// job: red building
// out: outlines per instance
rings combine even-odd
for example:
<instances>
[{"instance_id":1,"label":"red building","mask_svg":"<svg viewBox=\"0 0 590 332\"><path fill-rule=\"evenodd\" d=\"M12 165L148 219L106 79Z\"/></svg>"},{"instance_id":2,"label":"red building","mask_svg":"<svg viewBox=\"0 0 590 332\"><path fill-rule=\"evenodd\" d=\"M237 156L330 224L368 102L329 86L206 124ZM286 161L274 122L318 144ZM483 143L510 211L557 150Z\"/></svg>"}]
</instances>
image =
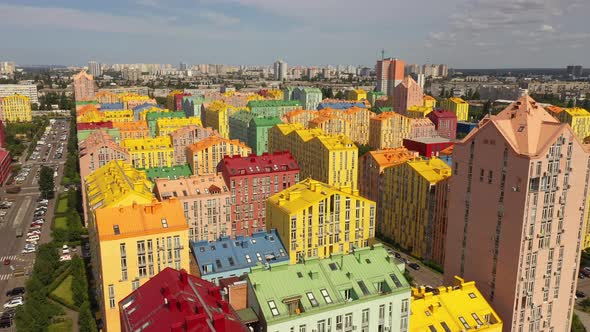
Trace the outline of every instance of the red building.
<instances>
[{"instance_id":1,"label":"red building","mask_svg":"<svg viewBox=\"0 0 590 332\"><path fill-rule=\"evenodd\" d=\"M5 129L2 121L0 121L0 148L4 148L6 147L5 136Z\"/></svg>"},{"instance_id":2,"label":"red building","mask_svg":"<svg viewBox=\"0 0 590 332\"><path fill-rule=\"evenodd\" d=\"M113 125L111 121L106 121L104 122L83 123L77 123L77 130L95 130L103 128L108 129L114 128L113 127Z\"/></svg>"},{"instance_id":3,"label":"red building","mask_svg":"<svg viewBox=\"0 0 590 332\"><path fill-rule=\"evenodd\" d=\"M12 161L8 151L4 149L0 149L0 184L4 184L10 175L11 171L11 161Z\"/></svg>"},{"instance_id":4,"label":"red building","mask_svg":"<svg viewBox=\"0 0 590 332\"><path fill-rule=\"evenodd\" d=\"M185 270L177 270L170 268L166 268L119 302L119 307L122 332L132 332L136 331L149 332L159 332L163 331L180 332L247 332L248 328L241 322L237 314L229 304L221 299L220 288L209 282L188 274Z\"/></svg>"},{"instance_id":5,"label":"red building","mask_svg":"<svg viewBox=\"0 0 590 332\"><path fill-rule=\"evenodd\" d=\"M438 137L424 137L426 138L404 139L403 142L403 146L409 150L418 152L422 156L429 158L434 156L438 156L439 152L451 146L453 146L453 142L446 138Z\"/></svg>"},{"instance_id":6,"label":"red building","mask_svg":"<svg viewBox=\"0 0 590 332\"><path fill-rule=\"evenodd\" d=\"M272 154L264 153L259 156L253 154L247 157L235 156L231 157L227 156L219 163L218 168L231 192L231 215L232 229L231 236L234 237L239 235L248 236L257 231L265 230L265 202L267 198L293 185L299 181L299 174L300 170L297 162L289 152L276 152Z\"/></svg>"},{"instance_id":7,"label":"red building","mask_svg":"<svg viewBox=\"0 0 590 332\"><path fill-rule=\"evenodd\" d=\"M174 100L175 110L178 111L182 111L183 109L182 105L183 97L190 96L192 96L192 94L188 93L180 93L174 95Z\"/></svg>"},{"instance_id":8,"label":"red building","mask_svg":"<svg viewBox=\"0 0 590 332\"><path fill-rule=\"evenodd\" d=\"M434 123L439 136L450 139L456 139L457 119L456 114L451 111L447 110L435 110L427 115L430 120Z\"/></svg>"}]
</instances>

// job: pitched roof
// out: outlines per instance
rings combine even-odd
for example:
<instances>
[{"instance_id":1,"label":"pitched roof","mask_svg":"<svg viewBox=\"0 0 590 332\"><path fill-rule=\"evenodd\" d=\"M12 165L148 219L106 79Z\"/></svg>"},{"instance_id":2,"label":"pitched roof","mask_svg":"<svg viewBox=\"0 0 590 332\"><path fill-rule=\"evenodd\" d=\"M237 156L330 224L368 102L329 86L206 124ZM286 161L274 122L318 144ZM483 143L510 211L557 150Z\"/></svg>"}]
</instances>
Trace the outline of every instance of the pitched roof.
<instances>
[{"instance_id":1,"label":"pitched roof","mask_svg":"<svg viewBox=\"0 0 590 332\"><path fill-rule=\"evenodd\" d=\"M227 169L227 173L231 176L236 175L262 174L280 172L295 171L299 171L299 165L292 155L287 151L282 152L276 152L271 154L265 153L259 156L252 154L246 157L238 156L225 156L219 165L219 169Z\"/></svg>"}]
</instances>

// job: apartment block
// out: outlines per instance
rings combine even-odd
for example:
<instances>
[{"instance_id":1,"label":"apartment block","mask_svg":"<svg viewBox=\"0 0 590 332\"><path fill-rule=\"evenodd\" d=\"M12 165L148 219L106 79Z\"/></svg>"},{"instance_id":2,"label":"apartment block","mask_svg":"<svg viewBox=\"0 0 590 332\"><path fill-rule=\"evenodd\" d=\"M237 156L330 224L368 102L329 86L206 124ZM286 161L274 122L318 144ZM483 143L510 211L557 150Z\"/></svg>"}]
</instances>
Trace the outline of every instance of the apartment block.
<instances>
[{"instance_id":1,"label":"apartment block","mask_svg":"<svg viewBox=\"0 0 590 332\"><path fill-rule=\"evenodd\" d=\"M186 150L187 160L192 170L194 175L199 175L216 174L218 164L223 160L224 156L232 156L236 155L245 156L249 155L252 151L250 147L238 140L230 140L222 137L210 136L202 140L187 147Z\"/></svg>"},{"instance_id":2,"label":"apartment block","mask_svg":"<svg viewBox=\"0 0 590 332\"><path fill-rule=\"evenodd\" d=\"M389 238L416 257L428 259L442 266L444 259L444 248L447 219L447 202L448 180L451 176L451 168L442 160L434 158L432 159L416 159L385 168L383 172L383 179L378 202L379 216L378 230L381 235Z\"/></svg>"},{"instance_id":3,"label":"apartment block","mask_svg":"<svg viewBox=\"0 0 590 332\"><path fill-rule=\"evenodd\" d=\"M582 108L566 108L556 116L563 123L569 124L579 140L583 143L590 135L590 112Z\"/></svg>"},{"instance_id":4,"label":"apartment block","mask_svg":"<svg viewBox=\"0 0 590 332\"><path fill-rule=\"evenodd\" d=\"M185 113L187 117L197 117L201 118L201 114L202 104L206 101L202 95L191 95L187 96L183 96L181 102L182 109Z\"/></svg>"},{"instance_id":5,"label":"apartment block","mask_svg":"<svg viewBox=\"0 0 590 332\"><path fill-rule=\"evenodd\" d=\"M183 118L163 118L157 119L156 124L156 136L164 136L168 135L172 132L183 127L194 125L195 126L202 126L201 119L197 117L187 117Z\"/></svg>"},{"instance_id":6,"label":"apartment block","mask_svg":"<svg viewBox=\"0 0 590 332\"><path fill-rule=\"evenodd\" d=\"M281 117L287 113L293 110L301 108L301 103L297 100L287 100L289 101L281 100L252 100L248 102L247 106L254 115L265 117Z\"/></svg>"},{"instance_id":7,"label":"apartment block","mask_svg":"<svg viewBox=\"0 0 590 332\"><path fill-rule=\"evenodd\" d=\"M456 138L457 124L457 116L453 112L446 110L435 110L427 115L430 120L434 123L438 136L446 138L453 140Z\"/></svg>"},{"instance_id":8,"label":"apartment block","mask_svg":"<svg viewBox=\"0 0 590 332\"><path fill-rule=\"evenodd\" d=\"M376 73L377 79L376 90L384 93L388 96L394 96L394 91L395 87L401 83L404 78L404 74L405 64L403 60L391 58L386 59L378 60L376 66Z\"/></svg>"},{"instance_id":9,"label":"apartment block","mask_svg":"<svg viewBox=\"0 0 590 332\"><path fill-rule=\"evenodd\" d=\"M451 98L445 99L442 102L441 100L440 109L449 110L456 115L458 121L469 121L469 104L461 98L455 97Z\"/></svg>"},{"instance_id":10,"label":"apartment block","mask_svg":"<svg viewBox=\"0 0 590 332\"><path fill-rule=\"evenodd\" d=\"M230 193L222 177L218 175L210 174L212 175L192 176L184 178L170 179L160 178L155 180L155 184L154 193L159 200L164 200L172 198L177 198L181 203L183 208L184 216L189 226L189 239L193 241L211 241L223 236L230 234L231 223L230 218Z\"/></svg>"},{"instance_id":11,"label":"apartment block","mask_svg":"<svg viewBox=\"0 0 590 332\"><path fill-rule=\"evenodd\" d=\"M301 124L279 124L269 130L269 152L289 151L296 159L300 168L300 178L310 177L337 187L349 187L353 190L357 189L358 167L358 149L351 139L343 135L327 135L320 129L305 129Z\"/></svg>"},{"instance_id":12,"label":"apartment block","mask_svg":"<svg viewBox=\"0 0 590 332\"><path fill-rule=\"evenodd\" d=\"M106 104L119 103L121 102L121 98L117 94L107 91L100 91L96 93L95 94L94 100L95 100L100 104Z\"/></svg>"},{"instance_id":13,"label":"apartment block","mask_svg":"<svg viewBox=\"0 0 590 332\"><path fill-rule=\"evenodd\" d=\"M384 112L370 119L369 141L369 145L375 148L379 149L400 147L403 143L404 138L435 137L437 134L434 124L428 119L413 119L394 112Z\"/></svg>"},{"instance_id":14,"label":"apartment block","mask_svg":"<svg viewBox=\"0 0 590 332\"><path fill-rule=\"evenodd\" d=\"M407 332L409 327L410 299L410 288L401 271L380 244L373 247L359 248L349 255L335 254L324 259L310 258L298 264L290 265L286 263L276 264L269 269L260 266L252 268L252 272L248 276L248 302L261 321L261 329L267 331L392 331Z\"/></svg>"},{"instance_id":15,"label":"apartment block","mask_svg":"<svg viewBox=\"0 0 590 332\"><path fill-rule=\"evenodd\" d=\"M91 101L95 100L95 96L96 88L94 82L93 76L89 74L84 70L79 73L73 76L73 83L75 100L76 102L83 101Z\"/></svg>"},{"instance_id":16,"label":"apartment block","mask_svg":"<svg viewBox=\"0 0 590 332\"><path fill-rule=\"evenodd\" d=\"M404 114L409 107L416 106L422 106L424 93L422 88L408 75L402 82L395 87L394 92L393 103L393 107L394 111Z\"/></svg>"},{"instance_id":17,"label":"apartment block","mask_svg":"<svg viewBox=\"0 0 590 332\"><path fill-rule=\"evenodd\" d=\"M433 109L436 108L436 99L433 97L428 95L424 95L423 98L423 106L428 107Z\"/></svg>"},{"instance_id":18,"label":"apartment block","mask_svg":"<svg viewBox=\"0 0 590 332\"><path fill-rule=\"evenodd\" d=\"M322 101L323 97L321 90L319 88L305 87L297 87L293 88L289 87L283 90L283 96L284 100L297 100L300 104L303 109L308 110L315 110L320 102Z\"/></svg>"},{"instance_id":19,"label":"apartment block","mask_svg":"<svg viewBox=\"0 0 590 332\"><path fill-rule=\"evenodd\" d=\"M156 106L157 104L156 100L146 95L142 95L134 93L123 93L118 95L120 100L123 104L125 110L132 110L136 107L147 103Z\"/></svg>"},{"instance_id":20,"label":"apartment block","mask_svg":"<svg viewBox=\"0 0 590 332\"><path fill-rule=\"evenodd\" d=\"M145 114L145 119L147 123L150 130L150 135L153 137L157 136L157 124L159 120L164 119L185 119L185 114L181 111L176 112L168 111L156 111L144 110ZM140 115L141 118L141 112Z\"/></svg>"},{"instance_id":21,"label":"apartment block","mask_svg":"<svg viewBox=\"0 0 590 332\"><path fill-rule=\"evenodd\" d=\"M206 128L194 125L189 125L176 130L168 134L171 138L174 151L174 164L179 165L188 164L188 159L186 153L186 147L191 145L205 138L212 136L220 137L219 133L215 130L211 128Z\"/></svg>"},{"instance_id":22,"label":"apartment block","mask_svg":"<svg viewBox=\"0 0 590 332\"><path fill-rule=\"evenodd\" d=\"M155 202L143 205L135 204L125 207L104 208L97 210L95 223L90 225L89 232L91 247L91 259L96 285L96 292L102 317L106 331L121 331L119 311L117 303L150 279L167 267L178 269L189 269L189 251L184 248L188 241L188 227L182 213L182 208L179 201L175 199L171 199L161 202Z\"/></svg>"},{"instance_id":23,"label":"apartment block","mask_svg":"<svg viewBox=\"0 0 590 332\"><path fill-rule=\"evenodd\" d=\"M428 114L432 112L433 108L432 107L415 105L407 108L403 114L411 118L418 118L416 119L423 118L427 118Z\"/></svg>"},{"instance_id":24,"label":"apartment block","mask_svg":"<svg viewBox=\"0 0 590 332\"><path fill-rule=\"evenodd\" d=\"M141 139L126 139L121 141L121 145L128 150L133 167L142 169L146 169L154 167L169 167L173 166L174 156L174 151L170 136L158 136L160 137Z\"/></svg>"},{"instance_id":25,"label":"apartment block","mask_svg":"<svg viewBox=\"0 0 590 332\"><path fill-rule=\"evenodd\" d=\"M334 253L350 253L354 247L363 247L368 245L368 240L375 236L375 202L369 200L358 195L358 191L345 187L339 189L333 186L311 179L306 179L270 197L266 204L266 221L267 229L276 228L288 251L291 263L295 263L309 257L328 257Z\"/></svg>"},{"instance_id":26,"label":"apartment block","mask_svg":"<svg viewBox=\"0 0 590 332\"><path fill-rule=\"evenodd\" d=\"M427 158L438 157L439 153L448 148L453 146L453 142L446 138L438 137L421 137L423 138L405 139L403 141L403 146L412 151L418 152L418 154Z\"/></svg>"},{"instance_id":27,"label":"apartment block","mask_svg":"<svg viewBox=\"0 0 590 332\"><path fill-rule=\"evenodd\" d=\"M0 120L7 123L18 122L28 122L32 121L32 117L31 104L30 98L22 95L15 94L7 97L0 98Z\"/></svg>"},{"instance_id":28,"label":"apartment block","mask_svg":"<svg viewBox=\"0 0 590 332\"><path fill-rule=\"evenodd\" d=\"M0 98L7 97L16 94L25 96L29 98L32 103L39 104L38 97L37 85L33 84L0 84Z\"/></svg>"},{"instance_id":29,"label":"apartment block","mask_svg":"<svg viewBox=\"0 0 590 332\"><path fill-rule=\"evenodd\" d=\"M229 138L229 116L238 111L235 107L222 101L215 101L203 104L201 113L202 121L204 127L210 127L218 131L221 137L225 138Z\"/></svg>"},{"instance_id":30,"label":"apartment block","mask_svg":"<svg viewBox=\"0 0 590 332\"><path fill-rule=\"evenodd\" d=\"M558 121L526 94L497 114L484 118L474 130L453 147L453 170L448 197L448 227L447 231L444 280L447 284L456 276L475 281L482 294L496 310L503 321L503 331L534 330L569 331L574 307L584 223L586 219L589 170L587 166L589 155L569 125Z\"/></svg>"},{"instance_id":31,"label":"apartment block","mask_svg":"<svg viewBox=\"0 0 590 332\"><path fill-rule=\"evenodd\" d=\"M345 94L345 98L348 100L353 100L358 101L367 99L367 93L365 90L359 89L352 89L350 90L346 90Z\"/></svg>"},{"instance_id":32,"label":"apartment block","mask_svg":"<svg viewBox=\"0 0 590 332\"><path fill-rule=\"evenodd\" d=\"M261 155L250 155L246 157L238 156L225 156L217 167L217 171L221 174L231 193L231 236L243 235L248 236L255 232L266 229L266 207L265 202L267 198L299 182L299 167L297 162L289 152L277 152L272 154L265 153Z\"/></svg>"},{"instance_id":33,"label":"apartment block","mask_svg":"<svg viewBox=\"0 0 590 332\"><path fill-rule=\"evenodd\" d=\"M137 121L125 122L114 122L112 127L119 129L121 139L145 139L151 137L149 128L146 121L138 120Z\"/></svg>"},{"instance_id":34,"label":"apartment block","mask_svg":"<svg viewBox=\"0 0 590 332\"><path fill-rule=\"evenodd\" d=\"M302 109L298 109L287 113L281 118L282 122L288 124L294 124L298 123L305 127L308 127L308 122L315 118L319 116L319 111L313 110Z\"/></svg>"},{"instance_id":35,"label":"apartment block","mask_svg":"<svg viewBox=\"0 0 590 332\"><path fill-rule=\"evenodd\" d=\"M101 111L102 116L103 114L103 119L100 120L102 121L110 121L114 123L119 122L130 122L134 121L133 111L131 110L104 110L106 111Z\"/></svg>"}]
</instances>

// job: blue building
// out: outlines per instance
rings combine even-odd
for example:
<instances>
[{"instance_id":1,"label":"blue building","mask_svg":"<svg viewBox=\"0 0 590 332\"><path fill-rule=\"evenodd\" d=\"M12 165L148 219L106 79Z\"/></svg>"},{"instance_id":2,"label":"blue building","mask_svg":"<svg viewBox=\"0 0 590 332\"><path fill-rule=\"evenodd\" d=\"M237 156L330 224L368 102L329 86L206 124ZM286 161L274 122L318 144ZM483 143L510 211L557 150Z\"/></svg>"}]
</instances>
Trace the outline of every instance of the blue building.
<instances>
[{"instance_id":1,"label":"blue building","mask_svg":"<svg viewBox=\"0 0 590 332\"><path fill-rule=\"evenodd\" d=\"M457 132L457 137L463 137L470 133L470 132L478 126L478 123L468 122L457 122L457 127L456 134Z\"/></svg>"},{"instance_id":2,"label":"blue building","mask_svg":"<svg viewBox=\"0 0 590 332\"><path fill-rule=\"evenodd\" d=\"M325 108L330 108L338 110L345 110L349 109L353 107L366 108L366 104L362 102L323 102L318 104L317 110L321 110Z\"/></svg>"},{"instance_id":3,"label":"blue building","mask_svg":"<svg viewBox=\"0 0 590 332\"><path fill-rule=\"evenodd\" d=\"M101 110L123 110L124 108L124 107L123 103L102 103L101 106Z\"/></svg>"},{"instance_id":4,"label":"blue building","mask_svg":"<svg viewBox=\"0 0 590 332\"><path fill-rule=\"evenodd\" d=\"M160 105L156 105L148 103L144 103L140 105L139 105L134 108L133 107L134 116L134 120L139 120L139 112L140 114L143 110L148 109L152 107L157 107L163 109L164 109L164 107Z\"/></svg>"},{"instance_id":5,"label":"blue building","mask_svg":"<svg viewBox=\"0 0 590 332\"><path fill-rule=\"evenodd\" d=\"M227 237L222 237L215 241L191 241L190 245L192 253L198 265L200 276L203 279L217 283L219 279L235 276L239 276L250 272L250 268L257 265L272 264L285 261L289 261L289 257L275 229L268 231L257 232L248 237L238 236L234 239Z\"/></svg>"}]
</instances>

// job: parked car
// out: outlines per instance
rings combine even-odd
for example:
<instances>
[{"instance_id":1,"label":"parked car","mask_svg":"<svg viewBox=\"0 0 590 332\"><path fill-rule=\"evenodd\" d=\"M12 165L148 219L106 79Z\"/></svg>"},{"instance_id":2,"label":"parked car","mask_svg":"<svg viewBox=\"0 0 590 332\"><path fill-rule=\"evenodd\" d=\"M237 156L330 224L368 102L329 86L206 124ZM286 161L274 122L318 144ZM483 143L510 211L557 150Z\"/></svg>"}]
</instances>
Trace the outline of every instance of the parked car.
<instances>
[{"instance_id":1,"label":"parked car","mask_svg":"<svg viewBox=\"0 0 590 332\"><path fill-rule=\"evenodd\" d=\"M27 237L26 241L36 241L40 239L40 236L38 235L31 235Z\"/></svg>"},{"instance_id":2,"label":"parked car","mask_svg":"<svg viewBox=\"0 0 590 332\"><path fill-rule=\"evenodd\" d=\"M581 298L585 298L586 296L586 294L584 292L577 290L575 294L576 297Z\"/></svg>"},{"instance_id":3,"label":"parked car","mask_svg":"<svg viewBox=\"0 0 590 332\"><path fill-rule=\"evenodd\" d=\"M8 297L21 295L25 293L25 291L26 291L24 287L16 287L6 292L6 296Z\"/></svg>"},{"instance_id":4,"label":"parked car","mask_svg":"<svg viewBox=\"0 0 590 332\"><path fill-rule=\"evenodd\" d=\"M420 270L420 265L419 265L416 263L409 263L408 266L413 269L416 270Z\"/></svg>"},{"instance_id":5,"label":"parked car","mask_svg":"<svg viewBox=\"0 0 590 332\"><path fill-rule=\"evenodd\" d=\"M587 270L587 267L584 268L579 271L585 276L588 277L590 277L590 270Z\"/></svg>"},{"instance_id":6,"label":"parked car","mask_svg":"<svg viewBox=\"0 0 590 332\"><path fill-rule=\"evenodd\" d=\"M3 307L6 308L15 308L24 304L23 300L21 299L14 299L5 303Z\"/></svg>"},{"instance_id":7,"label":"parked car","mask_svg":"<svg viewBox=\"0 0 590 332\"><path fill-rule=\"evenodd\" d=\"M12 319L10 318L0 318L0 328L10 328L12 325Z\"/></svg>"},{"instance_id":8,"label":"parked car","mask_svg":"<svg viewBox=\"0 0 590 332\"><path fill-rule=\"evenodd\" d=\"M60 257L59 261L61 262L62 261L70 261L72 259L71 255L67 254L65 254L61 256Z\"/></svg>"}]
</instances>

